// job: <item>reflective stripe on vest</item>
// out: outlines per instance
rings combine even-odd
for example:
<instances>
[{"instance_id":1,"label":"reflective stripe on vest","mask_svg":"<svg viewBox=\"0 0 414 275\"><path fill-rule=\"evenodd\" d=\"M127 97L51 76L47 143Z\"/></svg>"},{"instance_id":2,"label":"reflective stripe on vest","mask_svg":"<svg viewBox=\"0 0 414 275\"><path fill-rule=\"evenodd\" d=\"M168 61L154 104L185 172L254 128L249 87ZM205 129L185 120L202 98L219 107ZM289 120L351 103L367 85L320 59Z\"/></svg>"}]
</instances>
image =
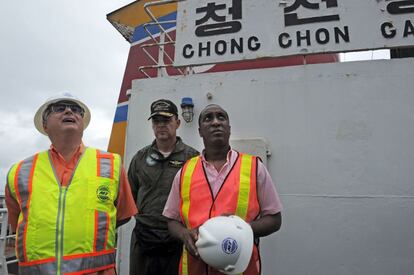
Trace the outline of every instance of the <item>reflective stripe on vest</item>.
<instances>
[{"instance_id":1,"label":"reflective stripe on vest","mask_svg":"<svg viewBox=\"0 0 414 275\"><path fill-rule=\"evenodd\" d=\"M252 157L247 156L243 154L241 158L240 179L239 192L237 202L237 207L235 215L239 216L245 220L247 219L247 213L249 200L250 190L251 173L252 171L251 167L252 165Z\"/></svg>"},{"instance_id":2,"label":"reflective stripe on vest","mask_svg":"<svg viewBox=\"0 0 414 275\"><path fill-rule=\"evenodd\" d=\"M191 228L188 221L188 217L190 205L190 189L192 176L194 172L196 165L200 166L201 164L201 158L198 156L189 160L184 166L182 173L181 182L182 180L181 189L181 212L181 216L183 221L187 228Z\"/></svg>"},{"instance_id":3,"label":"reflective stripe on vest","mask_svg":"<svg viewBox=\"0 0 414 275\"><path fill-rule=\"evenodd\" d=\"M19 261L27 261L26 246L26 235L28 216L29 212L28 205L30 201L30 195L32 187L32 180L34 168L38 157L37 153L36 155L25 160L19 163L16 170L16 175L17 175L14 179L14 189L17 190L16 195L19 205L22 210L17 227L16 252L16 256ZM29 179L28 181L25 179Z\"/></svg>"},{"instance_id":4,"label":"reflective stripe on vest","mask_svg":"<svg viewBox=\"0 0 414 275\"><path fill-rule=\"evenodd\" d=\"M115 267L115 263L116 253L114 249L103 253L94 253L83 255L79 257L73 256L68 257L64 257L61 264L62 273L63 275L76 274L80 274L89 273L108 268ZM19 264L19 274L31 274L29 275L37 274L41 275L46 274L56 274L56 261L47 262L49 261L41 262L40 260L37 264L33 265L22 263ZM103 263L97 267L96 263ZM75 270L81 270L79 271L73 271Z\"/></svg>"},{"instance_id":5,"label":"reflective stripe on vest","mask_svg":"<svg viewBox=\"0 0 414 275\"><path fill-rule=\"evenodd\" d=\"M109 225L109 215L105 212L95 210L95 229L94 246L94 251L101 251L106 250Z\"/></svg>"},{"instance_id":6,"label":"reflective stripe on vest","mask_svg":"<svg viewBox=\"0 0 414 275\"><path fill-rule=\"evenodd\" d=\"M115 244L116 220L116 209L114 203L118 195L121 162L119 156L87 147L77 164L71 179L66 187L62 187L57 181L48 151L39 154L20 163L11 169L8 178L8 184L11 194L18 202L22 210L19 216L16 245L19 264L25 270L30 270L29 274L38 274L36 270L44 270L40 274L50 273L55 274L77 272L88 269L101 269L106 266L112 266L115 262L114 250Z\"/></svg>"},{"instance_id":7,"label":"reflective stripe on vest","mask_svg":"<svg viewBox=\"0 0 414 275\"><path fill-rule=\"evenodd\" d=\"M107 152L97 150L97 157L98 161L97 170L97 174L98 176L113 179L114 173L114 155L110 153L105 153Z\"/></svg>"},{"instance_id":8,"label":"reflective stripe on vest","mask_svg":"<svg viewBox=\"0 0 414 275\"><path fill-rule=\"evenodd\" d=\"M217 194L214 198L202 165L201 157L196 157L186 162L182 170L180 186L180 213L182 221L189 229L196 228L212 217L221 215L225 213L237 215L248 222L256 219L260 212L260 208L257 196L257 186L256 182L257 172L257 157L239 153L238 157ZM207 268L204 263L193 258L185 249L181 258L180 273L184 275L203 274ZM257 274L257 268L252 266L258 264L252 260L245 274ZM252 259L258 259L258 249L255 247Z\"/></svg>"},{"instance_id":9,"label":"reflective stripe on vest","mask_svg":"<svg viewBox=\"0 0 414 275\"><path fill-rule=\"evenodd\" d=\"M180 262L180 270L179 274L184 275L188 275L188 252L186 248L184 246L183 250L182 255Z\"/></svg>"}]
</instances>

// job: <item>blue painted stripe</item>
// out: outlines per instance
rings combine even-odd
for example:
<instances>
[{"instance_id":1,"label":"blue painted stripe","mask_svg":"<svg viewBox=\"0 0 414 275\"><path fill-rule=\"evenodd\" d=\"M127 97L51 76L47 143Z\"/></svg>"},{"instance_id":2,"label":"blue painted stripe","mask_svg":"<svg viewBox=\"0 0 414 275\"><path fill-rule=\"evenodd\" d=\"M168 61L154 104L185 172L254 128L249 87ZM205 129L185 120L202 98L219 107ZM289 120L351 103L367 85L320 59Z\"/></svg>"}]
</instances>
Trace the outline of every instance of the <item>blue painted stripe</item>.
<instances>
[{"instance_id":1,"label":"blue painted stripe","mask_svg":"<svg viewBox=\"0 0 414 275\"><path fill-rule=\"evenodd\" d=\"M114 120L114 123L125 121L127 121L128 107L127 103L126 105L120 106L117 107Z\"/></svg>"},{"instance_id":2,"label":"blue painted stripe","mask_svg":"<svg viewBox=\"0 0 414 275\"><path fill-rule=\"evenodd\" d=\"M147 33L142 25L136 27L134 33L133 37L132 42L136 42L147 37L148 37L148 33ZM164 21L176 20L177 15L176 11L164 16L163 16L157 19L161 22ZM147 28L152 35L154 35L160 33L160 28L155 25L151 25L153 26L148 26ZM176 26L176 23L163 23L165 24L161 24L163 28L167 30Z\"/></svg>"}]
</instances>

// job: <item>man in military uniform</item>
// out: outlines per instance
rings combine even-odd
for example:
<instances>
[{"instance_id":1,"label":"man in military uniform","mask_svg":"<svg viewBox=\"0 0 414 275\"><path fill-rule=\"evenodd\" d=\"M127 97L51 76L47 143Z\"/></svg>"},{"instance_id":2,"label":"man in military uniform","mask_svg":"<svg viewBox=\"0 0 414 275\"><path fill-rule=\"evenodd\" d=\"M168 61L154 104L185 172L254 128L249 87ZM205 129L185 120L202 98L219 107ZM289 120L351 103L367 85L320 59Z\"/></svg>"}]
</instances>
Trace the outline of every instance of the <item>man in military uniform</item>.
<instances>
[{"instance_id":1,"label":"man in military uniform","mask_svg":"<svg viewBox=\"0 0 414 275\"><path fill-rule=\"evenodd\" d=\"M178 274L179 261L182 250L182 243L173 238L168 232L167 219L161 215L169 193L174 176L187 160L199 154L197 150L183 143L180 137L176 136L176 132L180 125L177 108L175 104L169 100L161 99L151 103L151 113L150 117L155 138L151 145L146 146L137 152L130 164L128 176L132 191L139 213L136 217L136 225L132 233L130 257L130 275L137 275L168 274L174 275Z\"/></svg>"}]
</instances>

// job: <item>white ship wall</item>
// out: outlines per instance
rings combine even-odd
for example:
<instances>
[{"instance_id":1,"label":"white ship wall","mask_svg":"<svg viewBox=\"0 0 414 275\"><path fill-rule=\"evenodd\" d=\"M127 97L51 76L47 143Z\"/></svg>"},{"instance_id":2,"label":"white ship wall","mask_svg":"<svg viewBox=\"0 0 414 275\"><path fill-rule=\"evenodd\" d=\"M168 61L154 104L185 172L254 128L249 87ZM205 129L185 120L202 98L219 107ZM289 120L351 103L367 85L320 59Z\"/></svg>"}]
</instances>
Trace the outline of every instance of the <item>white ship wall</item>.
<instances>
[{"instance_id":1,"label":"white ship wall","mask_svg":"<svg viewBox=\"0 0 414 275\"><path fill-rule=\"evenodd\" d=\"M129 107L126 152L126 168L137 150L151 142L153 138L151 124L148 120L150 102L160 98L169 98L179 105L182 97L192 97L195 104L195 118L190 124L183 121L178 133L185 142L201 150L202 142L198 134L197 117L204 106L211 103L218 103L229 112L232 134L230 138L240 140L264 140L271 155L267 158L267 165L276 185L284 205L282 227L280 231L261 240L263 275L284 274L354 274L412 274L414 269L414 218L414 58L408 59L368 61L275 68L139 80L133 82ZM120 274L128 274L129 241L132 222L120 231L118 261Z\"/></svg>"}]
</instances>

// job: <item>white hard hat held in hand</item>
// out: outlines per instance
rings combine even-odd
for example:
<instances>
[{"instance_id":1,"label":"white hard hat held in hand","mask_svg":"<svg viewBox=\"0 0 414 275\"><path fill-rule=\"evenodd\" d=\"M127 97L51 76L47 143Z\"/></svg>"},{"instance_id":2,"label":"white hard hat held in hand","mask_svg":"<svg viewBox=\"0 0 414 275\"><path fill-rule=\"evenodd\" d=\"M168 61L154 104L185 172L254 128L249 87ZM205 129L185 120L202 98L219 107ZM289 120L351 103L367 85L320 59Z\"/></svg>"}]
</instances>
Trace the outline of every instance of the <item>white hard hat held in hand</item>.
<instances>
[{"instance_id":1,"label":"white hard hat held in hand","mask_svg":"<svg viewBox=\"0 0 414 275\"><path fill-rule=\"evenodd\" d=\"M236 274L244 272L249 263L253 249L253 232L250 225L238 216L218 216L207 220L204 224L199 227L199 234L197 242L195 244L202 260L210 266L226 274Z\"/></svg>"}]
</instances>

